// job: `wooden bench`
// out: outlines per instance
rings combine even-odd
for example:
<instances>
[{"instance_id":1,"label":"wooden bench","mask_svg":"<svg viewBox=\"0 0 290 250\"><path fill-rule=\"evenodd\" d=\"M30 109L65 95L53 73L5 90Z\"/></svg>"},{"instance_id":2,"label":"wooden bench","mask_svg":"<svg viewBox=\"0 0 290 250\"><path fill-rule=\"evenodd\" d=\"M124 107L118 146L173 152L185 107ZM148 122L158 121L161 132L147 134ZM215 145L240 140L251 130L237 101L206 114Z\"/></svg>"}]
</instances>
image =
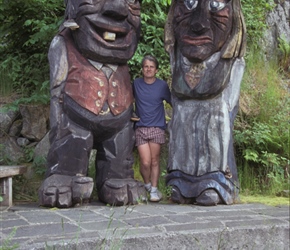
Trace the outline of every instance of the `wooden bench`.
<instances>
[{"instance_id":1,"label":"wooden bench","mask_svg":"<svg viewBox=\"0 0 290 250\"><path fill-rule=\"evenodd\" d=\"M27 167L25 166L0 166L0 194L3 199L2 203L1 201L0 204L2 206L12 206L13 201L12 194L12 177L16 175L20 175L25 173L27 171Z\"/></svg>"}]
</instances>

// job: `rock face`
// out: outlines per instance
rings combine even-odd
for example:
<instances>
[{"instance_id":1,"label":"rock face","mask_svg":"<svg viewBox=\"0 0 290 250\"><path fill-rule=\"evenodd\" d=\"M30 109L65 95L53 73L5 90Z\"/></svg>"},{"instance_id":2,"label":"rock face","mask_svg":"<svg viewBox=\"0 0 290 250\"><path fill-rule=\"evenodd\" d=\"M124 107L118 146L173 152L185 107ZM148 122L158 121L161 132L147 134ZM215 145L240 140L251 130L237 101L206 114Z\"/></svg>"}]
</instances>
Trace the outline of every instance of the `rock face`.
<instances>
[{"instance_id":1,"label":"rock face","mask_svg":"<svg viewBox=\"0 0 290 250\"><path fill-rule=\"evenodd\" d=\"M273 11L269 13L266 20L268 27L269 27L265 33L263 41L264 46L266 55L268 59L272 58L275 54L277 51L278 46L279 48L279 40L277 39L281 38L285 39L289 44L290 42L290 0L276 0L277 5Z\"/></svg>"},{"instance_id":2,"label":"rock face","mask_svg":"<svg viewBox=\"0 0 290 250\"><path fill-rule=\"evenodd\" d=\"M30 147L33 152L34 148L38 148L38 152L43 152L40 154L42 157L46 157L48 150L49 146L47 143L43 143L42 140L47 141L47 137L44 136L48 133L49 110L48 106L42 105L26 105L20 107L20 111L14 111L10 110L0 109L0 125L1 123L0 132L0 164L5 165L16 164L24 161L25 154L24 153L24 148Z\"/></svg>"},{"instance_id":3,"label":"rock face","mask_svg":"<svg viewBox=\"0 0 290 250\"><path fill-rule=\"evenodd\" d=\"M6 111L2 110L4 111L0 111L0 122L1 120L0 127L0 137L2 137L6 134L8 134L12 124L16 120L19 115L19 112L10 110Z\"/></svg>"},{"instance_id":4,"label":"rock face","mask_svg":"<svg viewBox=\"0 0 290 250\"><path fill-rule=\"evenodd\" d=\"M43 105L20 105L20 112L23 119L21 134L26 138L32 141L40 141L44 136L47 132L48 124L48 107Z\"/></svg>"}]
</instances>

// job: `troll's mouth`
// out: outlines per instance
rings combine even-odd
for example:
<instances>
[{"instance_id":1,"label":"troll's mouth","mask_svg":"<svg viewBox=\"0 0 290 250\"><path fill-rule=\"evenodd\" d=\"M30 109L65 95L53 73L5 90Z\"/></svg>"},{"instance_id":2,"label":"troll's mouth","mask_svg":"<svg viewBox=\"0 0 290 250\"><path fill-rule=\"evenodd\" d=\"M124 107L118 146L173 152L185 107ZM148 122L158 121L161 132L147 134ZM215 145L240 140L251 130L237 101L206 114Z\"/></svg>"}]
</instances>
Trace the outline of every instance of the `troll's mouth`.
<instances>
[{"instance_id":1,"label":"troll's mouth","mask_svg":"<svg viewBox=\"0 0 290 250\"><path fill-rule=\"evenodd\" d=\"M183 36L182 39L183 42L188 44L198 46L203 45L208 43L212 43L212 39L211 38L207 36L193 37L186 35L187 36Z\"/></svg>"},{"instance_id":2,"label":"troll's mouth","mask_svg":"<svg viewBox=\"0 0 290 250\"><path fill-rule=\"evenodd\" d=\"M126 33L111 32L113 31L103 30L99 30L94 33L94 35L95 39L99 41L104 47L112 49L124 49L128 48L131 44L132 43L132 39L134 32L133 30L132 30L125 34Z\"/></svg>"},{"instance_id":3,"label":"troll's mouth","mask_svg":"<svg viewBox=\"0 0 290 250\"><path fill-rule=\"evenodd\" d=\"M119 43L119 45L123 44L127 37L128 35L129 37L130 32L118 32L111 29L108 29L96 28L95 31L98 34L96 35L100 38L97 40L102 40L106 43L109 43L113 45L113 44L118 45Z\"/></svg>"},{"instance_id":4,"label":"troll's mouth","mask_svg":"<svg viewBox=\"0 0 290 250\"><path fill-rule=\"evenodd\" d=\"M90 24L86 27L90 27L86 30L100 43L104 45L103 46L111 49L116 48L126 48L131 45L135 31L132 26L127 23L126 21L121 23L117 23L115 26L114 23L109 23L106 19L102 18L94 19L96 18L90 18L86 17L85 20Z\"/></svg>"}]
</instances>

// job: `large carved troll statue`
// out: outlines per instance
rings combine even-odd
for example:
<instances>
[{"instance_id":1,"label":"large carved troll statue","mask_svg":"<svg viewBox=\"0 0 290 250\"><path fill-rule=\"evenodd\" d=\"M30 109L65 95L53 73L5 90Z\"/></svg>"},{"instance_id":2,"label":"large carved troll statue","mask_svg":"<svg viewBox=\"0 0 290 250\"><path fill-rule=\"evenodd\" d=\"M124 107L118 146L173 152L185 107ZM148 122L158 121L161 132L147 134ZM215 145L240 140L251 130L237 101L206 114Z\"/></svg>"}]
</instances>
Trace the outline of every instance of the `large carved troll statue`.
<instances>
[{"instance_id":1,"label":"large carved troll statue","mask_svg":"<svg viewBox=\"0 0 290 250\"><path fill-rule=\"evenodd\" d=\"M81 202L88 201L90 197L94 186L93 179L88 176L88 167L91 149L96 149L96 185L99 199L105 203L116 205L122 205L136 203L140 196L145 195L145 190L142 184L134 180L132 167L133 161L134 133L131 119L133 98L130 77L127 62L133 55L136 49L140 31L140 2L136 0L99 0L67 0L66 17L66 22L61 26L59 34L53 39L49 51L51 94L51 110L50 119L51 125L50 140L51 146L48 156L48 167L45 180L39 190L39 196L40 204L44 206L69 207Z\"/></svg>"},{"instance_id":2,"label":"large carved troll statue","mask_svg":"<svg viewBox=\"0 0 290 250\"><path fill-rule=\"evenodd\" d=\"M172 81L173 109L172 119L169 128L170 135L167 185L172 186L172 201L179 203L196 203L201 205L232 204L237 200L239 187L233 147L233 140L232 136L234 119L238 110L238 103L240 91L240 86L245 64L243 58L245 50L245 27L241 10L240 0L173 0L169 13L165 29L165 48L169 52L173 77Z\"/></svg>"}]
</instances>

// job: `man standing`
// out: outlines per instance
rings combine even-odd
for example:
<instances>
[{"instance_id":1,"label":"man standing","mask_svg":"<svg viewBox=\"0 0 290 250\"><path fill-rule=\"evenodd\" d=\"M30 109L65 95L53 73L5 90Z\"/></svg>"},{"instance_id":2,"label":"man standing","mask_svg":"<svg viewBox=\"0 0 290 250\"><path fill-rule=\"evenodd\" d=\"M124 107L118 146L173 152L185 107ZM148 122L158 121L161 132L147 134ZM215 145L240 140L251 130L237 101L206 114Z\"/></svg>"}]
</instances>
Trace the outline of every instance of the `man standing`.
<instances>
[{"instance_id":1,"label":"man standing","mask_svg":"<svg viewBox=\"0 0 290 250\"><path fill-rule=\"evenodd\" d=\"M161 144L165 144L165 128L166 130L165 113L163 100L171 104L171 94L167 83L160 79L156 78L156 74L158 70L159 63L155 57L148 55L143 58L142 63L142 70L143 78L136 78L133 84L134 97L135 97L136 112L140 119L136 124L136 146L137 146L140 158L140 171L144 181L146 190L150 193L150 201L160 201L162 197L157 188L160 171L159 163Z\"/></svg>"}]
</instances>

